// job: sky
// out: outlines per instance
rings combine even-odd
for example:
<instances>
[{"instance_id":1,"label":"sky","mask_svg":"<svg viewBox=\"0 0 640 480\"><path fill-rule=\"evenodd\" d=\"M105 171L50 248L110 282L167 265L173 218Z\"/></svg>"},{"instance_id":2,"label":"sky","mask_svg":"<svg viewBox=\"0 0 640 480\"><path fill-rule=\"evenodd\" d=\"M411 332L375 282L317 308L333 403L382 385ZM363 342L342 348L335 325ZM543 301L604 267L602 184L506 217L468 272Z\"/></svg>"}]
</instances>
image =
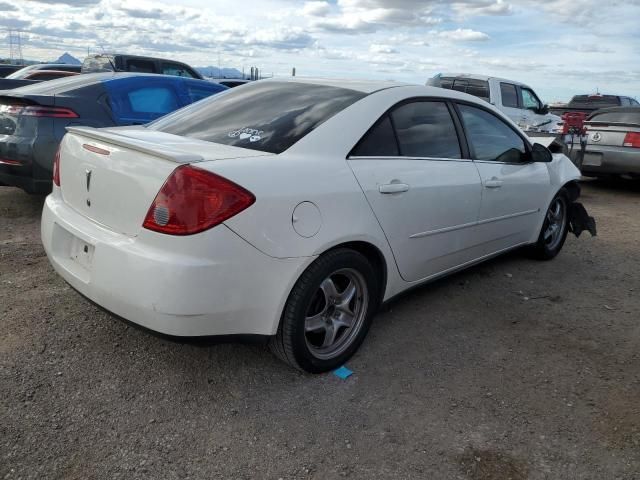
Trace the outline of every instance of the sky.
<instances>
[{"instance_id":1,"label":"sky","mask_svg":"<svg viewBox=\"0 0 640 480\"><path fill-rule=\"evenodd\" d=\"M53 60L66 51L81 59L88 53L111 52L151 55L177 59L195 66L218 65L248 70L251 66L258 66L265 75L286 76L295 66L297 75L348 78L388 79L423 84L436 73L449 72L475 73L503 77L529 84L546 101L568 100L574 94L600 92L640 97L640 0L456 0L452 1L432 0L245 0L234 2L219 0L0 0L0 57L9 57L8 29L20 30L23 58Z\"/></svg>"}]
</instances>

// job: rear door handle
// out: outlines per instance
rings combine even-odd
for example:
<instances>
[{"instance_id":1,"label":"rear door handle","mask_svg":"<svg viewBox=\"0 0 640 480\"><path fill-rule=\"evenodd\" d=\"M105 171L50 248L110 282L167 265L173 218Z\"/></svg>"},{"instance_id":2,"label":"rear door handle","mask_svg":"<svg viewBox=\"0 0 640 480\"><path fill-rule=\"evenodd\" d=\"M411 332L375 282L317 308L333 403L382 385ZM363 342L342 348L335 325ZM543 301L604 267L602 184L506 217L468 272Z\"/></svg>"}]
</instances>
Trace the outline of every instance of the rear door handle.
<instances>
[{"instance_id":1,"label":"rear door handle","mask_svg":"<svg viewBox=\"0 0 640 480\"><path fill-rule=\"evenodd\" d=\"M493 178L489 180L486 180L484 184L485 188L493 188L491 189L499 188L503 185L503 181L496 178Z\"/></svg>"},{"instance_id":2,"label":"rear door handle","mask_svg":"<svg viewBox=\"0 0 640 480\"><path fill-rule=\"evenodd\" d=\"M406 192L410 188L408 184L400 183L391 183L387 184L383 184L379 185L378 189L381 194L390 194Z\"/></svg>"}]
</instances>

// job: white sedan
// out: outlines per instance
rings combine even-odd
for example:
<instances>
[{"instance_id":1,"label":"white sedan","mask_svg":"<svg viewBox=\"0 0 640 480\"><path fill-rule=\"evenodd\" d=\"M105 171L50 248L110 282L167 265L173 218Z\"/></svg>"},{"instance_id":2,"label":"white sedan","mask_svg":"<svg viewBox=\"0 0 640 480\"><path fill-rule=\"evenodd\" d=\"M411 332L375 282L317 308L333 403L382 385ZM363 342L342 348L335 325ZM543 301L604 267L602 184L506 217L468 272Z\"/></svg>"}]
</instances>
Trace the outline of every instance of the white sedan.
<instances>
[{"instance_id":1,"label":"white sedan","mask_svg":"<svg viewBox=\"0 0 640 480\"><path fill-rule=\"evenodd\" d=\"M179 110L144 127L69 128L55 161L53 193L47 197L42 218L42 241L53 267L77 291L114 314L154 331L181 337L231 335L264 336L275 354L293 366L313 373L341 366L360 346L380 303L412 287L482 261L509 250L525 246L538 258L551 259L560 252L568 232L596 226L576 200L579 194L579 170L564 156L532 144L514 123L486 102L462 93L429 87L387 83L290 79L253 82Z\"/></svg>"}]
</instances>

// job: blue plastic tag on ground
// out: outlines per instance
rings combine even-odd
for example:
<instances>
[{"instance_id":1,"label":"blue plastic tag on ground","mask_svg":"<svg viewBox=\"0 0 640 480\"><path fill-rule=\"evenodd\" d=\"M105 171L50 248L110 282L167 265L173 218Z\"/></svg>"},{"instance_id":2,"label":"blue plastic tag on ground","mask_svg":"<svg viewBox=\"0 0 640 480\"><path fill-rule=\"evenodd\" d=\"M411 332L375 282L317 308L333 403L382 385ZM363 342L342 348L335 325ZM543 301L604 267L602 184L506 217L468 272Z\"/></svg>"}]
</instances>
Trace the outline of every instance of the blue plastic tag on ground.
<instances>
[{"instance_id":1,"label":"blue plastic tag on ground","mask_svg":"<svg viewBox=\"0 0 640 480\"><path fill-rule=\"evenodd\" d=\"M344 380L346 379L353 374L353 372L345 366L341 366L341 367L337 369L332 373L338 377Z\"/></svg>"}]
</instances>

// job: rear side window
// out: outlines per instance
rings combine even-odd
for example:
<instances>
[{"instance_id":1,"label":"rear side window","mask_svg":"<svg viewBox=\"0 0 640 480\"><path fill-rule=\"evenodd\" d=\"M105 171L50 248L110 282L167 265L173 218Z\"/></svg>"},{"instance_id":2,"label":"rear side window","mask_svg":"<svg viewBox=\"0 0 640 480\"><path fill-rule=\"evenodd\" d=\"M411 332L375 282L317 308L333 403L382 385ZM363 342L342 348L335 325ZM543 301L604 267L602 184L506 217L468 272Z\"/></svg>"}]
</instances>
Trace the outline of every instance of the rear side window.
<instances>
[{"instance_id":1,"label":"rear side window","mask_svg":"<svg viewBox=\"0 0 640 480\"><path fill-rule=\"evenodd\" d=\"M109 103L115 120L118 125L145 124L177 109L191 102L181 90L181 84L166 81L160 82L151 82L149 77L132 77L127 79L108 81L104 83L109 95Z\"/></svg>"},{"instance_id":2,"label":"rear side window","mask_svg":"<svg viewBox=\"0 0 640 480\"><path fill-rule=\"evenodd\" d=\"M156 70L154 62L145 60L131 59L127 61L127 70L133 72L152 73L156 73Z\"/></svg>"},{"instance_id":3,"label":"rear side window","mask_svg":"<svg viewBox=\"0 0 640 480\"><path fill-rule=\"evenodd\" d=\"M446 158L461 159L461 152L455 127L449 111L445 103L433 101L419 101L402 105L394 110L391 115L398 139L401 156L417 157Z\"/></svg>"},{"instance_id":4,"label":"rear side window","mask_svg":"<svg viewBox=\"0 0 640 480\"><path fill-rule=\"evenodd\" d=\"M128 101L132 111L137 114L157 114L162 115L170 112L178 108L178 99L173 89L165 87L145 87L127 92Z\"/></svg>"},{"instance_id":5,"label":"rear side window","mask_svg":"<svg viewBox=\"0 0 640 480\"><path fill-rule=\"evenodd\" d=\"M399 152L395 136L391 122L387 114L370 129L360 142L356 146L350 156L374 157L398 156Z\"/></svg>"},{"instance_id":6,"label":"rear side window","mask_svg":"<svg viewBox=\"0 0 640 480\"><path fill-rule=\"evenodd\" d=\"M506 123L494 115L484 110L466 105L459 105L460 112L464 123L467 138L473 151L475 160L498 161L509 163L517 163L521 162L526 151L524 140Z\"/></svg>"},{"instance_id":7,"label":"rear side window","mask_svg":"<svg viewBox=\"0 0 640 480\"><path fill-rule=\"evenodd\" d=\"M488 81L466 78L444 77L440 79L440 87L443 88L455 90L475 96L486 101L490 100L489 86Z\"/></svg>"},{"instance_id":8,"label":"rear side window","mask_svg":"<svg viewBox=\"0 0 640 480\"><path fill-rule=\"evenodd\" d=\"M365 93L349 89L330 86L288 82L260 81L212 97L159 120L147 127L151 129L217 143L273 153L281 153L297 142L327 120L365 96Z\"/></svg>"},{"instance_id":9,"label":"rear side window","mask_svg":"<svg viewBox=\"0 0 640 480\"><path fill-rule=\"evenodd\" d=\"M518 98L516 86L512 84L504 83L500 83L500 87L502 100L502 105L505 107L518 108Z\"/></svg>"}]
</instances>

